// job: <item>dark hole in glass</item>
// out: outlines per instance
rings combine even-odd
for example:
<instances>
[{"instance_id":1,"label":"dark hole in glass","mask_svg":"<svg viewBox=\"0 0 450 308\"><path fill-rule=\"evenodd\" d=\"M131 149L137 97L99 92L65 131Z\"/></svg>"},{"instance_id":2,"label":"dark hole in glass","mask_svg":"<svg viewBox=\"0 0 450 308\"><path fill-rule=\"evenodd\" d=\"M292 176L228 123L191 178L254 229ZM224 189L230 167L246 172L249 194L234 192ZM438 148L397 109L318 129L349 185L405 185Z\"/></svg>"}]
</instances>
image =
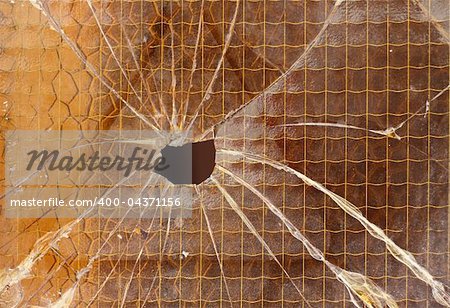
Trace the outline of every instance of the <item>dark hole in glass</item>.
<instances>
[{"instance_id":1,"label":"dark hole in glass","mask_svg":"<svg viewBox=\"0 0 450 308\"><path fill-rule=\"evenodd\" d=\"M214 140L201 141L203 142L188 143L181 146L174 146L168 145L160 151L165 160L165 165L169 166L166 170L155 171L164 177L174 184L200 184L204 181L209 178L213 171L215 166L216 148L215 150Z\"/></svg>"}]
</instances>

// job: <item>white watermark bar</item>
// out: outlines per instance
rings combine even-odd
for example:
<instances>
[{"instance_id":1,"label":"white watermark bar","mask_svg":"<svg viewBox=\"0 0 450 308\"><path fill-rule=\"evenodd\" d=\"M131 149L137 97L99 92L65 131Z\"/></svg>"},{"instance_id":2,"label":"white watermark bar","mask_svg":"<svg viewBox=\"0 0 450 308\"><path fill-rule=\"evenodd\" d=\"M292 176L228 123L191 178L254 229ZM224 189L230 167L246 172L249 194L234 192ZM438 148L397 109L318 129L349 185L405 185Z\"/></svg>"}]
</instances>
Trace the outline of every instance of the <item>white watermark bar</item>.
<instances>
[{"instance_id":1,"label":"white watermark bar","mask_svg":"<svg viewBox=\"0 0 450 308\"><path fill-rule=\"evenodd\" d=\"M96 217L105 218L137 218L150 219L154 217L178 217L187 218L191 217L192 191L190 187L171 186L171 188L151 187L141 188L143 187L88 188L81 188L29 187L19 190L9 187L7 191L6 205L3 209L5 217L10 218L77 218L81 217L86 218Z\"/></svg>"},{"instance_id":2,"label":"white watermark bar","mask_svg":"<svg viewBox=\"0 0 450 308\"><path fill-rule=\"evenodd\" d=\"M142 218L163 217L190 217L194 190L190 180L192 176L192 150L188 143L176 148L176 165L173 157L165 157L165 148L171 146L166 134L149 131L8 131L6 135L5 176L5 216L10 218L55 217L66 218L87 217Z\"/></svg>"}]
</instances>

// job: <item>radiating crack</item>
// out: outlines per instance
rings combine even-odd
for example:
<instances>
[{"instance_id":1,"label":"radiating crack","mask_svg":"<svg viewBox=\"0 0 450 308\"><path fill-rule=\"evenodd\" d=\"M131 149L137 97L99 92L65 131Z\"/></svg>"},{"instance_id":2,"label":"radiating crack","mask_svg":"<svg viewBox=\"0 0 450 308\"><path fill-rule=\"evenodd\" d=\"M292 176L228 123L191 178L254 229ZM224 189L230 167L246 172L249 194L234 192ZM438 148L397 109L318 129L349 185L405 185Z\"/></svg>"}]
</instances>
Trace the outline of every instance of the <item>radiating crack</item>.
<instances>
[{"instance_id":1,"label":"radiating crack","mask_svg":"<svg viewBox=\"0 0 450 308\"><path fill-rule=\"evenodd\" d=\"M235 10L232 19L230 23L228 32L225 38L225 41L221 56L217 64L210 82L209 83L204 95L202 98L195 111L193 117L187 126L186 126L185 130L188 134L190 132L195 121L198 116L200 111L203 107L205 102L209 100L216 80L221 67L225 59L225 56L231 43L236 23L240 5L241 0L237 0L235 6Z\"/></svg>"},{"instance_id":2,"label":"radiating crack","mask_svg":"<svg viewBox=\"0 0 450 308\"><path fill-rule=\"evenodd\" d=\"M444 29L444 28L431 13L429 9L423 4L421 0L412 0L412 2L418 6L425 16L425 17L429 19L429 20L443 38L445 39L446 43L450 43L450 39L448 31ZM429 3L431 4L431 0Z\"/></svg>"},{"instance_id":3,"label":"radiating crack","mask_svg":"<svg viewBox=\"0 0 450 308\"><path fill-rule=\"evenodd\" d=\"M159 129L150 122L144 115L139 112L120 95L103 77L99 74L95 68L87 59L83 53L79 48L66 34L61 27L50 13L48 9L44 3L40 0L33 0L33 3L35 3L39 9L47 18L52 27L58 32L61 37L69 46L80 60L93 75L109 90L122 102L140 119L151 128L156 132L159 133Z\"/></svg>"},{"instance_id":4,"label":"radiating crack","mask_svg":"<svg viewBox=\"0 0 450 308\"><path fill-rule=\"evenodd\" d=\"M197 61L198 49L200 45L200 42L202 38L203 29L204 13L204 0L201 0L201 5L199 13L199 19L198 23L197 34L195 43L194 52L192 59L192 65L190 73L189 81L186 100L184 104L184 108L180 108L183 112L182 119L180 123L180 129L182 129L186 122L186 118L187 116L190 98L191 90L193 86L193 77L195 72L197 68Z\"/></svg>"},{"instance_id":5,"label":"radiating crack","mask_svg":"<svg viewBox=\"0 0 450 308\"><path fill-rule=\"evenodd\" d=\"M0 272L0 294L13 285L19 285L21 281L29 277L33 267L47 252L58 244L63 238L67 238L72 231L74 227L78 224L92 212L96 209L95 204L85 211L74 220L69 223L62 226L56 231L47 233L36 241L32 249L25 259L21 261L19 265L12 269L2 269ZM111 188L106 191L101 197L107 197L111 192L129 179L129 177L124 177L124 178ZM90 259L97 259L99 253ZM121 219L124 220L126 216L125 214ZM137 172L135 171L130 176L132 176ZM109 238L113 235L110 233ZM118 228L119 224L115 226Z\"/></svg>"},{"instance_id":6,"label":"radiating crack","mask_svg":"<svg viewBox=\"0 0 450 308\"><path fill-rule=\"evenodd\" d=\"M302 180L304 183L313 187L330 197L342 210L360 222L372 236L384 242L387 248L394 258L409 268L418 278L426 283L432 290L433 296L436 301L442 305L446 306L450 306L450 296L447 292L444 284L438 281L422 266L417 262L412 254L401 248L385 234L383 230L366 219L359 209L353 204L347 200L329 190L321 184L308 177L302 173L281 163L256 154L229 150L220 149L216 152L227 155L244 158L264 165L268 165L274 168L291 174Z\"/></svg>"},{"instance_id":7,"label":"radiating crack","mask_svg":"<svg viewBox=\"0 0 450 308\"><path fill-rule=\"evenodd\" d=\"M111 44L110 41L105 33L96 13L96 11L93 6L92 1L93 0L87 0L87 3L91 11L102 37L106 43L110 51L112 56L119 68L123 76L135 95L138 99L141 105L143 105L143 103L142 96L138 94L132 83L129 78L128 75L123 67L123 66L117 57ZM157 125L158 127L158 121L151 113L150 116L156 126L150 126L156 130L158 130Z\"/></svg>"},{"instance_id":8,"label":"radiating crack","mask_svg":"<svg viewBox=\"0 0 450 308\"><path fill-rule=\"evenodd\" d=\"M333 123L313 122L304 122L300 123L295 123L279 125L279 126L283 127L306 126L328 127L332 127L348 129L360 130L392 138L399 140L401 140L401 138L396 132L397 128L395 127L390 127L384 130L379 130L369 129L361 127L350 125L338 123Z\"/></svg>"},{"instance_id":9,"label":"radiating crack","mask_svg":"<svg viewBox=\"0 0 450 308\"><path fill-rule=\"evenodd\" d=\"M229 290L228 284L226 276L224 272L223 265L220 258L216 243L207 213L202 201L202 200L200 200L201 211L203 212L203 215L205 219L208 231L213 247L219 266L224 283L226 291L230 304L231 307L233 307L232 303L231 294ZM202 195L199 189L197 184L195 187L197 194L200 197L198 198L202 199Z\"/></svg>"},{"instance_id":10,"label":"radiating crack","mask_svg":"<svg viewBox=\"0 0 450 308\"><path fill-rule=\"evenodd\" d=\"M335 4L324 22L324 23L320 30L317 34L306 47L303 52L291 66L280 76L271 84L257 95L237 108L231 111L220 121L214 125L206 129L196 140L203 140L209 135L214 132L216 128L221 126L231 119L240 112L246 108L253 103L264 97L265 98L276 92L275 90L280 87L283 83L284 79L288 76L293 72L304 65L304 62L307 56L314 47L319 43L331 22L334 17L335 13L340 5L342 4L343 0L338 0Z\"/></svg>"},{"instance_id":11,"label":"radiating crack","mask_svg":"<svg viewBox=\"0 0 450 308\"><path fill-rule=\"evenodd\" d=\"M240 208L237 203L233 198L214 176L211 176L210 179L217 187L233 210L241 219L247 227L251 232L257 239L265 249L272 258L278 265L286 276L290 281L304 302L308 307L312 307L311 306L304 296L302 292L295 283L289 274L283 266L275 255L272 250L262 237L258 232L254 226Z\"/></svg>"},{"instance_id":12,"label":"radiating crack","mask_svg":"<svg viewBox=\"0 0 450 308\"><path fill-rule=\"evenodd\" d=\"M132 56L135 67L138 72L140 79L146 90L148 97L149 98L145 99L143 105L146 106L148 101L153 108L152 112L157 116L164 117L169 122L170 120L168 114L162 101L161 93L158 91L158 98L160 113L157 109L154 103L150 99L150 93L152 93L149 86L144 77L138 61L137 57L133 48L129 37L127 33L123 28L123 26L121 23L121 30L127 43L127 47L129 51ZM157 88L156 81L154 76L155 72L152 68L150 75L151 78L156 89ZM157 128L162 128L159 124Z\"/></svg>"},{"instance_id":13,"label":"radiating crack","mask_svg":"<svg viewBox=\"0 0 450 308\"><path fill-rule=\"evenodd\" d=\"M236 2L235 12L229 27L221 57L208 86L191 121L186 123L190 93L197 64L198 50L203 42L203 19L204 1L202 0L195 44L187 98L177 110L175 95L177 83L175 71L174 46L174 31L172 22L168 23L171 30L171 72L172 110L171 119L163 107L161 92L159 92L161 114L156 112L156 108L151 101L152 111L148 116L156 123L149 122L145 115L127 103L128 99L120 95L96 70L77 46L64 32L41 0L28 0L32 5L48 18L51 28L58 33L80 59L91 73L121 101L125 103L136 116L156 131L162 128L157 120L165 117L173 128L177 125L176 131L188 124L184 131L187 135L213 90L214 83L222 66L235 27L240 1ZM389 294L363 275L345 270L329 262L320 250L311 244L295 226L275 205L268 197L242 178L221 166L217 169L227 174L237 182L245 187L262 200L267 207L280 219L294 237L302 243L313 258L324 263L346 287L354 305L360 306L359 301L370 307L396 307L396 303ZM403 250L387 237L381 229L367 220L353 204L329 190L323 185L290 168L279 162L256 154L234 151L223 149L222 154L237 156L254 162L263 164L294 175L325 194L338 204L345 212L358 220L374 237L383 241L394 257L409 268L419 278L425 282L432 288L434 298L443 305L450 305L449 297L443 284L435 280L427 270L420 265L408 251ZM48 233L38 240L28 256L16 268L0 272L0 300L4 300L2 292L13 290L11 305L19 306L22 297L21 281L28 278L34 265L63 238L69 236L73 228L81 220L75 220L52 233ZM290 71L303 66L306 56L319 43L330 23L335 11L344 1L338 0L315 38L311 42L289 70L285 72L267 88L254 98L228 113L222 121L207 130L197 140L202 140L216 128L226 123L241 111L264 95L271 95L272 90L280 86L280 80L287 77ZM430 104L450 89L449 85L401 123L383 130L370 129L346 124L318 122L285 124L281 127L307 126L332 127L365 131L369 133L399 140L403 138L396 132L425 108L425 115L430 111ZM50 307L69 307L73 301L77 289L81 284L82 279L91 269L94 261L98 259L102 249L123 223L123 218L108 234L107 239L96 253L90 257L88 265L79 271L75 283L62 294ZM270 248L225 188L213 177L212 179L231 207L288 276L286 270L276 258ZM200 199L200 204L225 286L226 292L231 305L232 301L227 281L207 213ZM126 281L123 296L119 306L126 306L126 298L133 278L141 276L141 271L137 271L137 265L143 255L147 239L139 251L130 276ZM90 298L89 305L93 304L108 281L113 275L126 250L119 252L118 259L94 296ZM107 45L134 93L139 98L142 109L146 107L146 99L139 96L126 74L125 70L113 52L111 44L107 40ZM448 34L422 4L419 0L413 0L421 8L448 43ZM134 52L130 39L124 30L127 45L139 74L140 79L148 86L139 67L139 60ZM164 255L171 225L170 217L166 229L163 247L160 256ZM108 40L94 11L91 0L88 2L104 39ZM143 301L145 305L149 299L156 278L155 276ZM46 275L51 276L62 267L58 267ZM132 233L126 244L126 248L131 242ZM177 123L178 112L182 119ZM159 263L161 277L162 267ZM159 306L162 299L158 298ZM147 93L152 92L147 88ZM298 287L293 283L298 292Z\"/></svg>"},{"instance_id":14,"label":"radiating crack","mask_svg":"<svg viewBox=\"0 0 450 308\"><path fill-rule=\"evenodd\" d=\"M345 270L333 264L327 260L322 252L310 242L292 222L266 197L258 190L253 186L243 179L222 166L218 165L217 169L225 173L249 190L264 202L271 212L277 216L287 228L291 235L302 242L302 243L312 257L317 260L324 263L335 275L337 279L343 283L349 292L358 297L363 301L365 305L382 308L387 306L393 308L398 307L394 299L389 294L385 292L370 279L358 273ZM352 302L359 307L359 304L355 301Z\"/></svg>"}]
</instances>

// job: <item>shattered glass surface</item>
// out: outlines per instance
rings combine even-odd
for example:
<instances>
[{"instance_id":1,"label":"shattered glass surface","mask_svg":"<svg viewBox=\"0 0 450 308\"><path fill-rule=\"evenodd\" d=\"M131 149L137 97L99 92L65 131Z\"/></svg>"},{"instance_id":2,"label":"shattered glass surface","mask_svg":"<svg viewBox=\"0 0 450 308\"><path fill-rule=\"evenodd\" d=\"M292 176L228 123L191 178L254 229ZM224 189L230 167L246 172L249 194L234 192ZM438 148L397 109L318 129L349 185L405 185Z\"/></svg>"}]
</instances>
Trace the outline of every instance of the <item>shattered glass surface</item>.
<instances>
[{"instance_id":1,"label":"shattered glass surface","mask_svg":"<svg viewBox=\"0 0 450 308\"><path fill-rule=\"evenodd\" d=\"M221 1L193 0L176 1L100 0L0 0L0 109L2 130L134 130L149 129L170 131L170 140L187 142L186 133L192 133L194 141L215 140L217 166L209 179L197 186L191 219L71 219L63 218L11 219L0 215L0 307L155 307L195 306L340 307L433 307L450 306L448 209L450 44L450 2L441 0L383 1L267 1L245 0Z\"/></svg>"}]
</instances>

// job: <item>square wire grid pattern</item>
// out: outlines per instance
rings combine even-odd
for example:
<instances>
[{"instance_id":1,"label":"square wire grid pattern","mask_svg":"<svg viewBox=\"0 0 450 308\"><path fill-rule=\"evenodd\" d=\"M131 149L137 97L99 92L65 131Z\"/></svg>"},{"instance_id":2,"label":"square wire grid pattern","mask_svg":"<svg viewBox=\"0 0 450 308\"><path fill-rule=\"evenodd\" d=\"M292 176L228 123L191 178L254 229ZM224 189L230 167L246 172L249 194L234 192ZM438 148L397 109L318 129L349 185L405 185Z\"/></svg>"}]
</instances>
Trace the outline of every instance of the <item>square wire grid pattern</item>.
<instances>
[{"instance_id":1,"label":"square wire grid pattern","mask_svg":"<svg viewBox=\"0 0 450 308\"><path fill-rule=\"evenodd\" d=\"M91 219L79 221L55 244L49 245L47 236L56 234L74 221L66 219L1 219L0 269L15 268L28 256L37 253L29 276L2 292L0 304L42 305L64 301L73 306L242 306L352 306L352 299L345 287L325 264L313 259L301 243L289 233L288 228L249 187L254 187L273 203L332 264L367 277L393 297L399 306L438 307L430 287L399 261L355 219L347 214L327 196L290 173L252 159L248 152L285 165L304 174L356 205L367 219L382 228L388 237L407 251L439 281L449 284L448 187L449 111L449 1L91 1L4 1L0 2L1 71L2 129L144 129L150 125L175 132L186 130L192 122L193 136L216 139L218 165L235 174L231 176L217 167L212 179L199 186L191 220L149 220ZM230 206L233 199L242 213ZM228 151L247 155L223 155ZM251 232L242 212L254 228ZM247 189L238 180L248 182Z\"/></svg>"}]
</instances>

